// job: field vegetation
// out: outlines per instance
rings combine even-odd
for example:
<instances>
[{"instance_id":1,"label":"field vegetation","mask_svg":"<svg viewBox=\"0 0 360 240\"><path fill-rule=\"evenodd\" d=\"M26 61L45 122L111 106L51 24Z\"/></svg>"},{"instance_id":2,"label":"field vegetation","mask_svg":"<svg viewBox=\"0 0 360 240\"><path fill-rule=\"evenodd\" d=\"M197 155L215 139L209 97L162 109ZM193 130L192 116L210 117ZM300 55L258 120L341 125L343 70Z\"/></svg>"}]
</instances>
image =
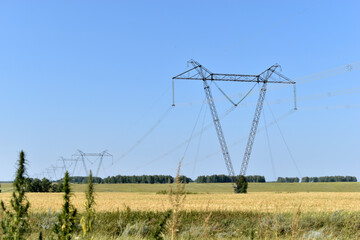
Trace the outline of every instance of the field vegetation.
<instances>
[{"instance_id":1,"label":"field vegetation","mask_svg":"<svg viewBox=\"0 0 360 240\"><path fill-rule=\"evenodd\" d=\"M1 239L225 239L360 239L360 184L352 182L312 183L249 183L248 194L234 194L230 183L186 183L181 182L179 173L172 184L91 184L69 184L69 175L65 175L62 193L49 192L25 193L26 184L23 177L15 180L15 184L3 183L0 199L4 204L0 213L0 219L3 223L0 233ZM14 205L14 191L25 201L23 211L18 213L16 207L11 210ZM18 224L19 215L22 223Z\"/></svg>"},{"instance_id":2,"label":"field vegetation","mask_svg":"<svg viewBox=\"0 0 360 240\"><path fill-rule=\"evenodd\" d=\"M188 194L182 210L193 211L219 210L226 211L238 211L275 212L293 212L301 203L301 208L303 212L319 212L324 211L328 212L337 211L360 211L360 193L325 193L249 193L245 195L239 195L231 193L195 194ZM165 211L171 209L171 205L168 200L169 196L165 194L147 193L122 193L98 192L96 195L96 211L100 212L124 210L127 206L134 210L141 211ZM31 205L30 212L56 212L61 209L63 193L26 193ZM85 200L84 193L77 192L73 196L72 203L80 211L84 211L83 207ZM0 199L8 203L12 195L10 193L5 193L0 195Z\"/></svg>"}]
</instances>

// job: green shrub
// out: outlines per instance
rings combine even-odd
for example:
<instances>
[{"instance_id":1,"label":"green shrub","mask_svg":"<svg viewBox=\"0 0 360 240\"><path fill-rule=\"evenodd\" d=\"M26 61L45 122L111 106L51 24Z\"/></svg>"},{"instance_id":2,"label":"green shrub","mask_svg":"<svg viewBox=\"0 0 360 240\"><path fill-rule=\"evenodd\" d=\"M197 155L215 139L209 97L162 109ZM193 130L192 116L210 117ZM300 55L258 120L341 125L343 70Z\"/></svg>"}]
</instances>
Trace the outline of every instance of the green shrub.
<instances>
[{"instance_id":1,"label":"green shrub","mask_svg":"<svg viewBox=\"0 0 360 240\"><path fill-rule=\"evenodd\" d=\"M236 183L236 193L247 193L248 184L246 178L244 176L240 175L239 178Z\"/></svg>"}]
</instances>

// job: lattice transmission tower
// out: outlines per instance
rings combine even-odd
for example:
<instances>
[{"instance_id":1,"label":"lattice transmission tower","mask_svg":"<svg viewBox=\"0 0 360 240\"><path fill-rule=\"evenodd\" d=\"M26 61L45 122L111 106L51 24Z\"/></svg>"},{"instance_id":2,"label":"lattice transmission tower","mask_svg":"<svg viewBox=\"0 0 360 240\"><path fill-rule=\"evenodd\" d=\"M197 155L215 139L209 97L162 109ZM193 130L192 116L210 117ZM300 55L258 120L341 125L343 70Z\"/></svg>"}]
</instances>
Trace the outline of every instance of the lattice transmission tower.
<instances>
[{"instance_id":1,"label":"lattice transmission tower","mask_svg":"<svg viewBox=\"0 0 360 240\"><path fill-rule=\"evenodd\" d=\"M92 165L96 163L98 160L98 166L94 176L98 176L104 158L109 158L113 163L113 155L112 155L106 150L103 151L99 153L86 153L80 150L78 150L75 154L71 155L74 157L78 157L80 159L78 160L82 162L84 168L85 176L88 176L89 174L87 163L89 163Z\"/></svg>"},{"instance_id":2,"label":"lattice transmission tower","mask_svg":"<svg viewBox=\"0 0 360 240\"><path fill-rule=\"evenodd\" d=\"M233 74L229 74L213 73L193 59L188 62L192 65L192 68L172 78L173 80L173 106L175 106L174 99L174 80L198 80L203 81L203 85L208 104L210 109L213 121L222 152L225 163L229 174L232 179L232 184L235 192L237 192L236 180L237 180L229 152L214 101L211 90L208 82L224 81L241 82L262 84L251 127L249 136L245 150L240 172L240 176L245 176L249 162L262 109L267 89L267 84L271 83L282 84L292 84L294 87L294 109L297 110L296 101L296 83L277 71L276 71L280 66L276 64L257 75ZM236 103L230 100L228 96L219 88L222 94L231 101L234 105L235 108L243 99L240 102Z\"/></svg>"}]
</instances>

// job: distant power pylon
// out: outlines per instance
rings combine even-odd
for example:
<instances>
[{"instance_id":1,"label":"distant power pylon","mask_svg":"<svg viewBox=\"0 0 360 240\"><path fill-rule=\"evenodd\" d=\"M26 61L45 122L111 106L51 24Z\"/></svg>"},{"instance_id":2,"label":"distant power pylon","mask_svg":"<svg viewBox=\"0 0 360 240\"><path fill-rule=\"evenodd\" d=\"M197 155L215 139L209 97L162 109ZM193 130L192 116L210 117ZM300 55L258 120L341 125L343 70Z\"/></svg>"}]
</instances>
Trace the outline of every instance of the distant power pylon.
<instances>
[{"instance_id":1,"label":"distant power pylon","mask_svg":"<svg viewBox=\"0 0 360 240\"><path fill-rule=\"evenodd\" d=\"M72 177L75 173L76 167L79 160L79 158L68 158L60 157L60 159L58 161L62 162L63 168L62 166L63 171L62 175L64 175L67 170ZM72 168L72 172L71 170Z\"/></svg>"},{"instance_id":2,"label":"distant power pylon","mask_svg":"<svg viewBox=\"0 0 360 240\"><path fill-rule=\"evenodd\" d=\"M296 93L295 82L276 71L280 66L276 64L257 75L231 74L225 74L213 73L203 66L194 60L190 60L189 63L194 67L174 77L173 78L173 94L174 92L174 79L185 80L199 80L203 81L203 85L206 97L209 105L217 135L220 144L227 169L230 176L232 177L234 190L237 192L237 187L235 183L236 179L235 174L228 149L215 105L211 90L208 82L225 81L254 83L258 84L262 83L262 85L253 120L240 171L240 176L245 176L249 161L258 125L266 93L268 83L286 84L290 84L294 85L294 108L296 111ZM220 87L217 86L222 94L236 107L241 103L241 102L250 92L242 99L237 103L231 100ZM173 106L175 105L173 95Z\"/></svg>"},{"instance_id":3,"label":"distant power pylon","mask_svg":"<svg viewBox=\"0 0 360 240\"><path fill-rule=\"evenodd\" d=\"M51 180L55 181L60 179L58 177L59 175L57 174L58 170L62 170L64 169L63 167L53 166L53 165L49 168L47 168L51 171L49 172L52 172L52 176ZM63 171L61 171L60 176L62 175Z\"/></svg>"},{"instance_id":4,"label":"distant power pylon","mask_svg":"<svg viewBox=\"0 0 360 240\"><path fill-rule=\"evenodd\" d=\"M93 164L97 161L99 162L98 165L96 172L94 176L98 176L100 169L101 166L104 159L105 158L111 158L112 163L113 161L113 155L112 155L106 150L102 152L98 153L86 153L80 150L78 150L74 155L73 153L73 157L77 157L81 158L78 160L81 161L83 165L85 174L86 177L89 173L86 162L90 162L88 163Z\"/></svg>"}]
</instances>

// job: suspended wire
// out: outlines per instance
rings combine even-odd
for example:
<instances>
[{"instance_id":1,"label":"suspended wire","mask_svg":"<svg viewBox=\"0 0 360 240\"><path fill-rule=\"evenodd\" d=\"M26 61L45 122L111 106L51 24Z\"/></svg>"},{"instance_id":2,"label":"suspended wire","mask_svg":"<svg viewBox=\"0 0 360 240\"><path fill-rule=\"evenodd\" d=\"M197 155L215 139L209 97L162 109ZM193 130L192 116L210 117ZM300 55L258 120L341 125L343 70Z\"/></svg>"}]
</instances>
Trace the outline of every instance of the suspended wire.
<instances>
[{"instance_id":1,"label":"suspended wire","mask_svg":"<svg viewBox=\"0 0 360 240\"><path fill-rule=\"evenodd\" d=\"M193 169L192 174L193 176L195 173L197 160L198 160L200 150L200 146L202 139L203 133L202 131L199 137L198 146L197 144L197 149L195 157ZM205 108L204 115L202 123L202 125L201 129L205 128L204 127L206 117L207 113L207 108Z\"/></svg>"},{"instance_id":2,"label":"suspended wire","mask_svg":"<svg viewBox=\"0 0 360 240\"><path fill-rule=\"evenodd\" d=\"M274 179L276 179L276 173L275 169L273 156L270 142L269 137L267 126L265 112L263 108L263 115L264 125L266 136L267 143L270 159L273 175Z\"/></svg>"},{"instance_id":3,"label":"suspended wire","mask_svg":"<svg viewBox=\"0 0 360 240\"><path fill-rule=\"evenodd\" d=\"M345 109L349 109L360 108L360 104L347 104L343 105L333 105L325 106L307 107L303 107L302 106L301 111L310 111L327 110L332 110Z\"/></svg>"},{"instance_id":4,"label":"suspended wire","mask_svg":"<svg viewBox=\"0 0 360 240\"><path fill-rule=\"evenodd\" d=\"M162 159L171 154L177 150L181 148L187 144L187 145L183 158L186 153L188 147L191 141L194 137L194 133L195 127L194 128L192 131L190 138L189 138L185 141L164 154L150 161L140 165L132 169L127 170L130 171L135 171L139 169L143 168L150 165L155 162ZM196 121L196 125L199 117L199 116L198 117ZM200 131L205 131L203 129L199 131L202 132ZM203 106L203 104L201 107L202 110ZM200 132L196 133L199 134L199 133ZM182 162L182 159L181 160Z\"/></svg>"},{"instance_id":5,"label":"suspended wire","mask_svg":"<svg viewBox=\"0 0 360 240\"><path fill-rule=\"evenodd\" d=\"M217 150L213 152L208 154L205 156L200 160L198 162L204 161L221 153L221 150ZM278 123L279 122L283 120L292 115L295 111L293 109L289 111L282 115L278 118L276 119ZM228 144L229 148L232 148L247 140L247 137L244 137L240 139L236 141L235 141L229 145ZM276 124L275 121L275 119L265 126L269 127L268 128ZM262 127L257 130L258 133L263 131L265 128L266 127ZM190 162L186 164L183 164L183 166L185 166L192 163L193 162Z\"/></svg>"},{"instance_id":6,"label":"suspended wire","mask_svg":"<svg viewBox=\"0 0 360 240\"><path fill-rule=\"evenodd\" d=\"M134 122L139 122L143 120L150 112L149 110L153 108L167 93L168 95L170 88L171 90L172 84L169 84L167 88L161 93L159 97L154 100L147 109L149 111L145 112L139 119Z\"/></svg>"},{"instance_id":7,"label":"suspended wire","mask_svg":"<svg viewBox=\"0 0 360 240\"><path fill-rule=\"evenodd\" d=\"M203 109L206 98L206 96L203 101L203 103L200 109L198 116L197 116L195 124L193 128L189 139L192 139L197 125L198 123L198 121L200 117L202 110ZM189 146L191 142L191 140L189 141L188 142L183 155L180 161L179 165L181 166L182 163L188 150Z\"/></svg>"},{"instance_id":8,"label":"suspended wire","mask_svg":"<svg viewBox=\"0 0 360 240\"><path fill-rule=\"evenodd\" d=\"M147 136L151 134L151 132L155 130L157 127L163 120L170 111L171 110L171 106L170 108L165 111L165 112L160 118L144 135L132 146L122 155L120 157L118 160L112 162L112 164L107 167L101 169L105 170L111 167L116 162L120 160L130 153L133 149L137 147ZM159 97L155 99L148 109L150 109L158 103L168 92L172 85L173 84L169 84L167 88L161 93ZM135 120L135 123L140 121L141 120L150 113L148 112L144 114L137 120ZM74 168L72 171L72 176L74 176L78 159L77 161L76 159ZM95 163L91 161L87 158L86 158L91 164ZM69 167L69 171L72 165L72 163Z\"/></svg>"},{"instance_id":9,"label":"suspended wire","mask_svg":"<svg viewBox=\"0 0 360 240\"><path fill-rule=\"evenodd\" d=\"M345 95L359 93L360 91L360 86L355 86L357 87L353 87L340 90L332 91L328 91L316 94L311 94L303 96L297 97L297 101L299 102L306 101L319 100L317 99L327 98ZM279 99L271 101L269 101L269 104L273 105L274 104L280 104L288 102L293 101L293 98L288 98L286 99Z\"/></svg>"},{"instance_id":10,"label":"suspended wire","mask_svg":"<svg viewBox=\"0 0 360 240\"><path fill-rule=\"evenodd\" d=\"M187 139L183 142L174 147L165 153L149 161L134 169L128 170L130 171L137 170L144 167L151 165L151 164L160 160L168 156L174 152L178 150L184 146L194 138L198 137L199 136L204 132L211 128L213 124L212 120L211 122L207 123L206 126L201 129L196 133L192 135L192 137ZM224 118L227 116L239 106L240 105L235 106L233 105L221 115L219 116L219 120ZM241 103L250 93L254 88L257 85L255 84L245 96L241 99L239 103Z\"/></svg>"},{"instance_id":11,"label":"suspended wire","mask_svg":"<svg viewBox=\"0 0 360 240\"><path fill-rule=\"evenodd\" d=\"M301 179L302 175L296 163L295 158L294 158L292 153L288 145L282 132L278 123L278 120L277 122L274 114L270 106L266 100L265 98L265 100L268 106L273 118L275 121L277 128L278 129L284 143L291 159Z\"/></svg>"},{"instance_id":12,"label":"suspended wire","mask_svg":"<svg viewBox=\"0 0 360 240\"><path fill-rule=\"evenodd\" d=\"M347 72L349 72L360 69L360 61L359 61L337 67L323 71L313 74L297 78L296 78L293 80L297 82L300 84L308 83L310 82L337 75Z\"/></svg>"},{"instance_id":13,"label":"suspended wire","mask_svg":"<svg viewBox=\"0 0 360 240\"><path fill-rule=\"evenodd\" d=\"M352 63L333 68L329 69L316 73L300 77L293 79L293 81L295 81L297 85L300 85L308 83L326 78L353 71L360 69L360 61L358 61ZM288 86L283 85L272 89L273 90L278 90L290 87Z\"/></svg>"},{"instance_id":14,"label":"suspended wire","mask_svg":"<svg viewBox=\"0 0 360 240\"><path fill-rule=\"evenodd\" d=\"M297 85L302 84L308 83L314 81L320 80L326 78L341 74L348 72L354 71L360 69L360 61L358 61L352 63L337 67L329 69L316 73L308 75L293 79L293 81L297 82ZM202 102L196 101L193 102L183 103L178 103L177 106L191 106L199 104ZM288 85L281 85L283 86L274 87L270 89L266 90L268 91L272 91L282 89L289 87ZM242 95L242 93L238 93L231 96L232 97L236 97L240 95ZM221 100L216 100L216 102L223 101Z\"/></svg>"},{"instance_id":15,"label":"suspended wire","mask_svg":"<svg viewBox=\"0 0 360 240\"><path fill-rule=\"evenodd\" d=\"M113 164L108 167L104 168L106 169L110 167L117 162L124 158L130 153L137 147L153 132L160 124L166 117L169 114L173 107L169 107L161 116L151 128L142 136L125 152L116 160L113 163Z\"/></svg>"},{"instance_id":16,"label":"suspended wire","mask_svg":"<svg viewBox=\"0 0 360 240\"><path fill-rule=\"evenodd\" d=\"M254 85L246 95L245 93L245 95L238 103L237 102L235 106L238 106L248 95L249 97L249 95L258 83L254 84Z\"/></svg>"},{"instance_id":17,"label":"suspended wire","mask_svg":"<svg viewBox=\"0 0 360 240\"><path fill-rule=\"evenodd\" d=\"M230 97L227 96L225 92L221 89L215 81L213 82L214 84L223 95L235 106L238 105L236 103L232 101Z\"/></svg>"},{"instance_id":18,"label":"suspended wire","mask_svg":"<svg viewBox=\"0 0 360 240\"><path fill-rule=\"evenodd\" d=\"M360 92L360 86L357 86L353 87L340 90L332 91L328 91L317 94L311 94L298 97L297 98L297 102L310 101L326 98L328 98L340 96L344 95L355 94ZM293 98L288 98L284 99L277 99L267 102L271 105L280 104L291 102L293 101ZM241 107L246 107L253 106L254 103L257 103L255 102L249 102L242 104Z\"/></svg>"}]
</instances>

